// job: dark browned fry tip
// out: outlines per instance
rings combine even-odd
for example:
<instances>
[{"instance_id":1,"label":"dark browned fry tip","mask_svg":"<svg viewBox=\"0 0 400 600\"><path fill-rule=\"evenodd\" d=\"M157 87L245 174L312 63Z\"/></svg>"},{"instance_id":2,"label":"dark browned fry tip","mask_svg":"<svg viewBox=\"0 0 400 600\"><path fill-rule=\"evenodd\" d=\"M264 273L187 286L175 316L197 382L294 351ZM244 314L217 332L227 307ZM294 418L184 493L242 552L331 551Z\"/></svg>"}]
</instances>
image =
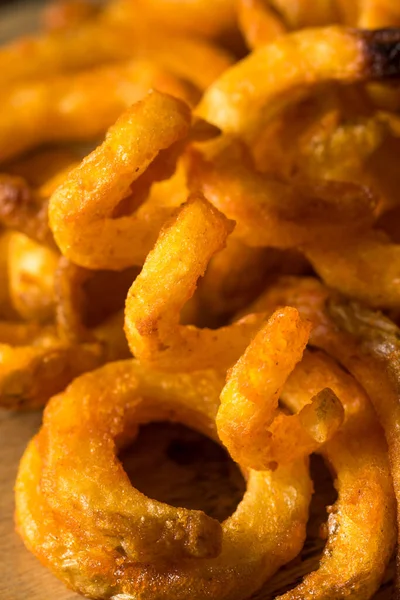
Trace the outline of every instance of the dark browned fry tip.
<instances>
[{"instance_id":1,"label":"dark browned fry tip","mask_svg":"<svg viewBox=\"0 0 400 600\"><path fill-rule=\"evenodd\" d=\"M365 70L364 74L366 79L381 79L400 78L400 28L387 28L375 30L361 30L357 32L363 42L363 52L365 59Z\"/></svg>"},{"instance_id":2,"label":"dark browned fry tip","mask_svg":"<svg viewBox=\"0 0 400 600\"><path fill-rule=\"evenodd\" d=\"M21 178L4 175L0 175L0 219L10 216L17 211L26 206L32 203L33 199L31 190L27 183Z\"/></svg>"}]
</instances>

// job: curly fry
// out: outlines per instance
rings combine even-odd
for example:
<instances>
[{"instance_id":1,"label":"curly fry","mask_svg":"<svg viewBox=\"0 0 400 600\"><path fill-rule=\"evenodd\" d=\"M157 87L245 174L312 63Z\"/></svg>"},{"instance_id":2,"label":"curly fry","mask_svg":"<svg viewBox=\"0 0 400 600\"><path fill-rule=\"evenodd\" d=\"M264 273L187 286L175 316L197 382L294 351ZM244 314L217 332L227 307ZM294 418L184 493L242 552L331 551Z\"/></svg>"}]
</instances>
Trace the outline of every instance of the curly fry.
<instances>
[{"instance_id":1,"label":"curly fry","mask_svg":"<svg viewBox=\"0 0 400 600\"><path fill-rule=\"evenodd\" d=\"M20 232L36 242L49 246L54 246L54 240L48 224L48 198L45 199L22 178L9 175L0 175L0 222L10 229Z\"/></svg>"},{"instance_id":2,"label":"curly fry","mask_svg":"<svg viewBox=\"0 0 400 600\"><path fill-rule=\"evenodd\" d=\"M383 231L376 230L352 237L339 237L336 241L305 246L304 252L316 271L327 285L349 296L362 301L374 308L398 308L400 304L400 246L393 244Z\"/></svg>"},{"instance_id":3,"label":"curly fry","mask_svg":"<svg viewBox=\"0 0 400 600\"><path fill-rule=\"evenodd\" d=\"M52 396L65 388L73 379L81 374L94 369L109 361L124 358L129 354L123 332L123 319L121 314L117 314L93 330L90 340L77 342L65 341L61 339L56 327L51 325L44 328L33 324L5 323L0 322L0 406L16 410L37 408L45 405Z\"/></svg>"},{"instance_id":4,"label":"curly fry","mask_svg":"<svg viewBox=\"0 0 400 600\"><path fill-rule=\"evenodd\" d=\"M10 239L8 249L8 279L9 291L12 303L18 314L24 319L45 322L53 319L55 311L55 298L54 283L55 273L58 266L59 254L53 250L37 243L22 234L14 233Z\"/></svg>"},{"instance_id":5,"label":"curly fry","mask_svg":"<svg viewBox=\"0 0 400 600\"><path fill-rule=\"evenodd\" d=\"M339 17L336 4L333 0L238 0L238 13L239 23L249 48L258 48L273 41L290 30L328 25L337 22Z\"/></svg>"},{"instance_id":6,"label":"curly fry","mask_svg":"<svg viewBox=\"0 0 400 600\"><path fill-rule=\"evenodd\" d=\"M21 463L16 487L17 527L27 546L69 586L81 593L93 596L129 596L151 600L174 597L178 600L186 599L189 589L192 600L223 597L227 600L236 600L252 593L285 562L297 554L304 539L311 485L305 462L300 461L272 472L248 472L246 493L236 512L221 525L201 512L172 507L147 498L133 487L116 457L116 447L130 440L140 423L162 419L177 420L202 431L216 438L215 419L223 378L212 371L183 375L161 375L154 378L154 372L132 360L108 365L97 372L80 377L60 396L53 398L46 409L43 428L29 446ZM151 561L154 556L167 557L167 561ZM48 534L57 529L57 536Z\"/></svg>"},{"instance_id":7,"label":"curly fry","mask_svg":"<svg viewBox=\"0 0 400 600\"><path fill-rule=\"evenodd\" d=\"M248 140L252 138L269 119L290 102L301 97L312 87L323 82L334 81L345 83L389 78L399 74L398 45L400 35L398 31L368 32L336 27L329 27L302 31L282 37L272 44L267 45L257 50L228 70L213 84L206 91L197 110L198 114L208 121L218 126L224 131L238 134ZM291 68L287 69L289 63Z\"/></svg>"},{"instance_id":8,"label":"curly fry","mask_svg":"<svg viewBox=\"0 0 400 600\"><path fill-rule=\"evenodd\" d=\"M133 19L127 21L124 12L120 17L114 7L108 6L98 19L93 19L73 29L73 35L69 30L47 33L37 37L25 37L0 48L0 80L3 85L30 80L49 78L60 74L98 66L105 63L134 59L151 61L170 72L191 82L200 89L204 89L232 64L232 59L228 53L210 41L177 35L173 36L143 19ZM117 13L112 17L111 12Z\"/></svg>"},{"instance_id":9,"label":"curly fry","mask_svg":"<svg viewBox=\"0 0 400 600\"><path fill-rule=\"evenodd\" d=\"M347 369L363 387L371 400L385 433L389 451L389 458L398 507L400 503L400 444L398 433L400 426L400 406L398 400L399 381L398 366L398 339L400 335L396 327L381 315L359 307L342 299L334 300L334 295L319 282L311 278L284 278L281 282L274 286L249 308L250 310L270 313L279 306L288 305L296 307L304 318L310 319L314 326L310 337L311 344L323 349ZM396 561L400 568L400 556Z\"/></svg>"},{"instance_id":10,"label":"curly fry","mask_svg":"<svg viewBox=\"0 0 400 600\"><path fill-rule=\"evenodd\" d=\"M119 10L125 10L127 18L132 18L138 10L153 22L155 27L160 26L169 28L173 31L180 31L186 35L197 34L209 38L214 38L235 29L235 0L215 0L211 3L207 0L138 0L135 4L129 0L124 2L120 2L121 6Z\"/></svg>"},{"instance_id":11,"label":"curly fry","mask_svg":"<svg viewBox=\"0 0 400 600\"><path fill-rule=\"evenodd\" d=\"M228 374L227 381L221 395L221 402L216 421L220 439L227 447L233 459L240 463L258 470L273 468L280 464L287 464L300 457L308 455L333 436L343 421L343 408L333 392L323 386L315 392L311 405L307 405L296 415L289 416L277 413L278 401L285 382L297 363L301 360L310 332L310 323L302 321L296 309L287 307L275 312L257 334L245 352Z\"/></svg>"},{"instance_id":12,"label":"curly fry","mask_svg":"<svg viewBox=\"0 0 400 600\"><path fill-rule=\"evenodd\" d=\"M252 316L234 325L213 330L179 325L180 310L194 293L197 281L203 274L211 257L224 246L226 239L232 228L232 223L200 196L193 196L181 209L175 219L162 230L154 248L148 255L142 270L129 291L125 311L125 331L131 351L138 359L160 370L184 372L204 368L227 368L237 360L246 347L262 321L262 317Z\"/></svg>"},{"instance_id":13,"label":"curly fry","mask_svg":"<svg viewBox=\"0 0 400 600\"><path fill-rule=\"evenodd\" d=\"M272 7L282 15L289 28L294 30L311 27L319 27L337 22L339 16L336 4L336 0L267 0Z\"/></svg>"},{"instance_id":14,"label":"curly fry","mask_svg":"<svg viewBox=\"0 0 400 600\"><path fill-rule=\"evenodd\" d=\"M175 167L177 143L184 139L189 130L190 116L187 106L177 99L159 93L153 92L121 116L109 131L103 144L93 151L56 191L50 199L49 220L55 239L63 254L77 264L88 268L118 270L134 265L141 265L147 253L151 247L162 224L171 213L171 209L161 211L159 206L144 205L131 215L129 208L133 200L136 204L146 197L153 181L168 178ZM131 201L122 213L118 216L118 209L123 201Z\"/></svg>"},{"instance_id":15,"label":"curly fry","mask_svg":"<svg viewBox=\"0 0 400 600\"><path fill-rule=\"evenodd\" d=\"M281 397L284 404L297 413L307 408L307 402L323 385L327 385L341 398L345 411L345 424L335 436L318 450L335 473L335 486L338 492L338 499L330 511L328 522L329 537L318 569L305 577L302 583L282 596L279 600L302 600L313 597L317 600L335 600L340 597L348 597L351 589L351 597L359 600L372 597L381 583L395 543L395 502L385 443L369 399L356 381L323 353L306 351L302 360L289 377Z\"/></svg>"},{"instance_id":16,"label":"curly fry","mask_svg":"<svg viewBox=\"0 0 400 600\"><path fill-rule=\"evenodd\" d=\"M377 199L365 188L360 185L343 182L318 180L310 183L300 182L287 184L256 171L246 149L237 141L227 137L203 145L203 155L200 148L189 150L188 161L188 180L191 188L201 190L214 205L226 215L237 222L235 233L242 241L250 246L285 248L294 247L320 239L324 241L342 234L344 230L362 229L374 222Z\"/></svg>"},{"instance_id":17,"label":"curly fry","mask_svg":"<svg viewBox=\"0 0 400 600\"><path fill-rule=\"evenodd\" d=\"M361 3L357 24L358 27L368 29L376 29L388 27L396 27L400 26L400 8L398 2L395 0L362 0Z\"/></svg>"},{"instance_id":18,"label":"curly fry","mask_svg":"<svg viewBox=\"0 0 400 600\"><path fill-rule=\"evenodd\" d=\"M181 98L190 104L195 103L198 98L198 93L193 87L151 63L143 61L134 61L129 63L103 67L74 75L63 75L50 81L28 82L12 88L8 94L3 93L3 117L0 123L0 161L4 161L26 150L46 142L77 141L93 140L100 136L111 126L124 110L128 109L132 104L144 98L150 90L155 89ZM107 94L100 93L107 88Z\"/></svg>"},{"instance_id":19,"label":"curly fry","mask_svg":"<svg viewBox=\"0 0 400 600\"><path fill-rule=\"evenodd\" d=\"M287 28L281 16L265 0L238 0L237 5L239 26L249 48L252 49L260 47L274 40L287 32Z\"/></svg>"}]
</instances>

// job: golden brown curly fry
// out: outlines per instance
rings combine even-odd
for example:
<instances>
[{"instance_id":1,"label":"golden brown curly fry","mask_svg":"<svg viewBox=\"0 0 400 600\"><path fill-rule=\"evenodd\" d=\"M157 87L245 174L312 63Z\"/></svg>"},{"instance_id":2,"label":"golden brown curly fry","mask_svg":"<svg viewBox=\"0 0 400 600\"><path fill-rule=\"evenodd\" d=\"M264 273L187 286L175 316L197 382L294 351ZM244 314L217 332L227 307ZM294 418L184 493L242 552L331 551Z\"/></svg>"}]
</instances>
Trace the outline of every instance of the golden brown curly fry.
<instances>
[{"instance_id":1,"label":"golden brown curly fry","mask_svg":"<svg viewBox=\"0 0 400 600\"><path fill-rule=\"evenodd\" d=\"M16 314L11 302L9 286L9 273L8 250L10 241L13 235L13 233L6 230L0 229L0 319L11 319L16 317Z\"/></svg>"},{"instance_id":2,"label":"golden brown curly fry","mask_svg":"<svg viewBox=\"0 0 400 600\"><path fill-rule=\"evenodd\" d=\"M249 48L254 49L262 46L273 41L287 32L287 28L280 14L275 11L265 0L238 0L237 5L239 26Z\"/></svg>"},{"instance_id":3,"label":"golden brown curly fry","mask_svg":"<svg viewBox=\"0 0 400 600\"><path fill-rule=\"evenodd\" d=\"M0 161L4 161L26 150L47 142L78 141L90 141L102 136L121 114L133 104L142 99L153 89L181 98L192 106L199 98L197 89L150 62L136 60L128 63L101 67L77 74L59 76L50 81L43 81L23 83L3 93L2 102L3 109L0 124ZM107 95L101 92L107 89Z\"/></svg>"},{"instance_id":4,"label":"golden brown curly fry","mask_svg":"<svg viewBox=\"0 0 400 600\"><path fill-rule=\"evenodd\" d=\"M215 0L211 3L207 0L136 0L136 2L126 0L119 3L121 12L125 10L126 18L132 18L139 10L141 15L145 15L150 21L154 22L154 27L168 28L172 31L179 31L188 36L195 35L210 38L214 38L235 29L235 0Z\"/></svg>"},{"instance_id":5,"label":"golden brown curly fry","mask_svg":"<svg viewBox=\"0 0 400 600\"><path fill-rule=\"evenodd\" d=\"M353 298L364 302L368 305L375 308L398 308L400 304L400 246L391 242L384 232L376 230L353 236L340 236L335 240L304 247L304 252L318 274L327 285Z\"/></svg>"},{"instance_id":6,"label":"golden brown curly fry","mask_svg":"<svg viewBox=\"0 0 400 600\"><path fill-rule=\"evenodd\" d=\"M372 597L380 585L395 543L395 504L385 442L370 402L361 386L324 353L306 351L303 358L289 377L281 397L284 404L295 412L304 410L309 400L323 385L327 385L341 398L345 411L345 424L333 438L318 450L334 471L338 499L329 511L328 525L329 537L318 569L305 577L302 583L282 596L279 600L302 600L312 598L316 600L334 600L350 596L359 600Z\"/></svg>"},{"instance_id":7,"label":"golden brown curly fry","mask_svg":"<svg viewBox=\"0 0 400 600\"><path fill-rule=\"evenodd\" d=\"M308 456L334 435L343 420L343 409L340 402L332 391L324 386L317 390L310 405L304 406L298 414L289 416L277 412L279 398L285 382L297 363L301 360L310 332L311 324L301 319L296 309L287 307L276 311L259 331L240 359L229 371L226 384L221 394L221 402L216 421L220 439L227 447L233 459L242 464L258 470L272 468L280 464L287 464L303 456Z\"/></svg>"},{"instance_id":8,"label":"golden brown curly fry","mask_svg":"<svg viewBox=\"0 0 400 600\"><path fill-rule=\"evenodd\" d=\"M330 25L338 21L339 14L337 9L336 0L267 0L267 3L271 5L283 17L289 28L294 30L312 27L320 27L326 25Z\"/></svg>"},{"instance_id":9,"label":"golden brown curly fry","mask_svg":"<svg viewBox=\"0 0 400 600\"><path fill-rule=\"evenodd\" d=\"M91 332L90 339L75 341L64 341L54 325L44 327L29 323L24 324L7 322L0 324L0 406L16 410L37 408L44 405L52 396L65 388L73 379L81 374L94 369L109 361L127 357L129 353L123 333L123 314L115 314Z\"/></svg>"},{"instance_id":10,"label":"golden brown curly fry","mask_svg":"<svg viewBox=\"0 0 400 600\"><path fill-rule=\"evenodd\" d=\"M124 10L120 16L115 6L108 5L98 19L92 19L71 31L50 32L41 36L21 38L5 46L0 49L0 80L3 85L18 82L48 78L116 61L137 60L153 61L162 68L193 83L197 87L204 89L234 62L228 53L212 42L200 38L194 39L164 31L142 18L127 21Z\"/></svg>"},{"instance_id":11,"label":"golden brown curly fry","mask_svg":"<svg viewBox=\"0 0 400 600\"><path fill-rule=\"evenodd\" d=\"M54 247L54 243L53 236L48 224L48 197L43 199L42 195L35 190L23 178L10 175L4 175L0 174L0 222L9 229L17 231L25 235L31 239L45 245Z\"/></svg>"},{"instance_id":12,"label":"golden brown curly fry","mask_svg":"<svg viewBox=\"0 0 400 600\"><path fill-rule=\"evenodd\" d=\"M70 587L84 594L96 597L134 597L143 600L170 598L185 600L189 589L192 600L201 600L205 597L238 600L253 592L284 563L297 554L304 539L311 485L305 460L272 472L248 472L246 493L236 512L221 525L201 512L175 508L147 498L133 487L116 456L116 448L133 437L140 423L162 419L182 422L216 438L215 419L223 378L212 370L188 375L158 375L132 360L112 364L76 380L65 393L53 399L46 409L43 428L29 446L21 463L16 488L17 526L28 548Z\"/></svg>"},{"instance_id":13,"label":"golden brown curly fry","mask_svg":"<svg viewBox=\"0 0 400 600\"><path fill-rule=\"evenodd\" d=\"M56 298L55 297L54 283L55 273L58 267L59 255L55 250L39 244L20 233L14 233L11 237L8 248L8 281L10 295L13 306L22 319L43 322L48 322L54 319Z\"/></svg>"},{"instance_id":14,"label":"golden brown curly fry","mask_svg":"<svg viewBox=\"0 0 400 600\"><path fill-rule=\"evenodd\" d=\"M171 208L160 210L160 206L144 203L137 211L132 212L147 196L153 181L167 179L174 171L177 159L178 144L189 134L190 112L186 105L177 99L154 91L122 115L109 131L103 144L91 153L70 175L51 197L49 209L49 221L55 239L63 254L75 263L88 268L120 270L132 265L140 265L154 242L161 225L171 213Z\"/></svg>"},{"instance_id":15,"label":"golden brown curly fry","mask_svg":"<svg viewBox=\"0 0 400 600\"><path fill-rule=\"evenodd\" d=\"M361 0L360 5L357 26L361 28L370 29L376 29L388 27L396 27L400 26L400 8L398 2L395 0Z\"/></svg>"},{"instance_id":16,"label":"golden brown curly fry","mask_svg":"<svg viewBox=\"0 0 400 600\"><path fill-rule=\"evenodd\" d=\"M329 81L337 81L343 83L389 78L399 74L398 45L400 34L397 30L372 32L360 31L338 27L328 27L306 30L282 37L275 42L258 49L229 69L214 83L206 91L197 110L198 114L208 121L218 126L225 132L235 133L248 140L253 138L269 119L278 113L286 105L301 97L314 86Z\"/></svg>"},{"instance_id":17,"label":"golden brown curly fry","mask_svg":"<svg viewBox=\"0 0 400 600\"><path fill-rule=\"evenodd\" d=\"M239 23L249 48L258 48L273 41L291 30L328 25L338 22L339 14L334 0L238 0L238 13Z\"/></svg>"},{"instance_id":18,"label":"golden brown curly fry","mask_svg":"<svg viewBox=\"0 0 400 600\"><path fill-rule=\"evenodd\" d=\"M188 151L188 179L190 187L195 190L201 190L209 201L226 215L237 222L235 233L242 241L250 246L262 247L291 248L320 239L325 241L347 230L364 229L374 221L377 200L366 187L348 182L316 180L285 183L269 175L265 175L256 171L246 148L239 141L225 137Z\"/></svg>"},{"instance_id":19,"label":"golden brown curly fry","mask_svg":"<svg viewBox=\"0 0 400 600\"><path fill-rule=\"evenodd\" d=\"M355 305L344 299L335 299L335 295L314 278L284 278L281 282L274 286L250 307L250 311L263 311L270 313L278 307L288 305L296 307L304 318L310 319L314 325L310 340L311 344L324 350L332 356L350 372L365 390L372 402L384 431L388 445L392 477L398 506L400 502L400 444L398 434L400 422L398 356L398 341L399 333L395 325L381 315Z\"/></svg>"},{"instance_id":20,"label":"golden brown curly fry","mask_svg":"<svg viewBox=\"0 0 400 600\"><path fill-rule=\"evenodd\" d=\"M161 232L154 248L148 255L142 270L130 289L126 302L125 315L125 331L131 351L139 360L160 370L180 372L195 370L201 368L227 368L237 360L246 347L262 321L262 316L251 316L236 324L215 330L179 325L180 311L194 293L198 280L203 274L211 257L224 246L233 224L214 208L202 197L198 195L189 199L176 216Z\"/></svg>"}]
</instances>

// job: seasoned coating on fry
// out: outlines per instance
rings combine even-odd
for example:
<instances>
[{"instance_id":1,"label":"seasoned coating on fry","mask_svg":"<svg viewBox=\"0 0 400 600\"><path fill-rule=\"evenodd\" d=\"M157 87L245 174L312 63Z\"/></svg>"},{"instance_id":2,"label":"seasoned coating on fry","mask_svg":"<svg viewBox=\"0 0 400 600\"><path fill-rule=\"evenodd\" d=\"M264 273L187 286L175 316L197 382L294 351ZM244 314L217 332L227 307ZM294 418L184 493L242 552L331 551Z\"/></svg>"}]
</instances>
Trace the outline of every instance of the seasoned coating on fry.
<instances>
[{"instance_id":1,"label":"seasoned coating on fry","mask_svg":"<svg viewBox=\"0 0 400 600\"><path fill-rule=\"evenodd\" d=\"M143 264L144 258L154 242L162 224L171 213L171 207L160 211L160 206L145 202L152 183L170 177L175 169L179 144L188 134L190 123L190 113L188 107L179 100L157 92L152 92L142 101L134 105L119 118L114 126L110 128L103 144L93 151L56 191L50 199L49 212L49 222L57 244L64 255L78 265L95 269L121 270L130 266ZM129 207L139 205L139 209L134 212Z\"/></svg>"},{"instance_id":2,"label":"seasoned coating on fry","mask_svg":"<svg viewBox=\"0 0 400 600\"><path fill-rule=\"evenodd\" d=\"M291 30L297 30L303 28L327 26L339 21L339 14L335 0L238 0L238 17L241 30L249 47L253 49L272 42L279 37Z\"/></svg>"},{"instance_id":3,"label":"seasoned coating on fry","mask_svg":"<svg viewBox=\"0 0 400 600\"><path fill-rule=\"evenodd\" d=\"M345 426L318 451L328 463L334 473L338 499L329 511L328 526L329 536L318 569L305 577L302 583L282 596L279 600L334 600L348 596L350 589L352 598L359 600L371 597L380 586L395 543L395 501L385 441L370 402L361 386L323 352L306 351L302 361L294 370L286 384L282 396L282 402L294 412L304 410L309 400L322 385L327 385L341 398L345 411Z\"/></svg>"},{"instance_id":4,"label":"seasoned coating on fry","mask_svg":"<svg viewBox=\"0 0 400 600\"><path fill-rule=\"evenodd\" d=\"M301 31L280 38L275 42L258 49L226 71L222 76L207 89L197 109L197 113L226 132L236 133L247 140L254 138L257 131L288 102L301 97L318 84L330 81L337 81L343 84L360 81L368 81L375 78L384 79L400 75L400 31L394 30L390 33L360 31L333 26ZM289 63L291 68L287 69Z\"/></svg>"},{"instance_id":5,"label":"seasoned coating on fry","mask_svg":"<svg viewBox=\"0 0 400 600\"><path fill-rule=\"evenodd\" d=\"M205 597L237 600L254 591L283 564L296 555L304 539L311 485L306 462L300 461L272 472L248 472L247 490L236 512L221 524L198 511L174 508L147 498L133 487L116 456L116 447L131 439L140 423L163 419L182 422L216 439L215 418L224 377L214 371L202 371L188 375L155 374L135 360L111 364L76 380L64 393L52 400L46 408L43 428L29 446L22 460L16 486L17 526L27 546L70 587L79 592L97 598L103 597L130 596L145 600L169 598L185 600L189 589L192 600L201 600ZM157 554L167 556L168 560L153 561L148 558ZM198 558L200 548L203 555L218 555L214 558ZM94 511L80 510L88 505ZM201 538L201 532L207 532L207 538ZM182 553L189 557L183 560Z\"/></svg>"},{"instance_id":6,"label":"seasoned coating on fry","mask_svg":"<svg viewBox=\"0 0 400 600\"><path fill-rule=\"evenodd\" d=\"M53 236L48 225L48 201L35 192L29 184L23 178L9 175L0 175L0 222L5 226L10 229L18 231L30 238L45 245L54 246Z\"/></svg>"},{"instance_id":7,"label":"seasoned coating on fry","mask_svg":"<svg viewBox=\"0 0 400 600\"><path fill-rule=\"evenodd\" d=\"M43 322L49 322L54 320L56 299L54 285L55 275L60 257L57 251L40 244L19 233L12 233L8 248L9 292L13 306L22 319Z\"/></svg>"},{"instance_id":8,"label":"seasoned coating on fry","mask_svg":"<svg viewBox=\"0 0 400 600\"><path fill-rule=\"evenodd\" d=\"M194 294L198 280L203 274L211 257L224 246L228 234L232 231L233 223L214 208L201 195L194 195L180 210L175 218L163 228L155 246L147 257L142 270L130 288L125 306L125 331L132 354L145 364L153 367L157 370L181 372L196 370L200 368L226 368L232 365L240 356L257 330L263 319L262 315L250 316L238 323L217 329L200 328L180 325L180 312L185 304Z\"/></svg>"},{"instance_id":9,"label":"seasoned coating on fry","mask_svg":"<svg viewBox=\"0 0 400 600\"><path fill-rule=\"evenodd\" d=\"M332 242L312 244L304 248L305 254L318 274L327 285L350 297L364 302L368 305L375 308L396 308L400 306L400 246L391 242L383 231L374 230L364 234L352 236L338 236L337 240Z\"/></svg>"},{"instance_id":10,"label":"seasoned coating on fry","mask_svg":"<svg viewBox=\"0 0 400 600\"><path fill-rule=\"evenodd\" d=\"M268 175L257 172L246 148L237 140L227 137L210 142L189 151L187 162L189 187L202 191L208 200L227 216L237 222L235 235L249 246L283 248L295 248L319 239L325 241L343 234L346 230L363 230L374 222L377 200L367 187L352 183L320 179L286 183Z\"/></svg>"},{"instance_id":11,"label":"seasoned coating on fry","mask_svg":"<svg viewBox=\"0 0 400 600\"><path fill-rule=\"evenodd\" d=\"M90 339L77 342L66 341L61 338L57 329L53 324L45 327L30 323L0 322L0 406L16 410L34 409L45 405L52 396L61 391L80 374L90 371L111 360L126 358L129 354L122 328L123 320L121 313L112 316L93 331Z\"/></svg>"},{"instance_id":12,"label":"seasoned coating on fry","mask_svg":"<svg viewBox=\"0 0 400 600\"><path fill-rule=\"evenodd\" d=\"M204 37L214 38L235 29L235 0L215 0L211 3L207 0L136 0L136 2L126 0L119 3L121 12L125 9L127 18L132 17L139 11L141 15L145 15L157 25L176 31L181 31L186 35L200 35Z\"/></svg>"},{"instance_id":13,"label":"seasoned coating on fry","mask_svg":"<svg viewBox=\"0 0 400 600\"><path fill-rule=\"evenodd\" d=\"M311 404L303 407L299 414L287 416L277 411L279 398L286 380L295 366L302 358L304 349L308 340L311 324L301 319L296 309L286 307L276 311L259 331L240 359L228 373L226 384L221 394L221 403L217 416L217 425L219 437L228 449L232 458L239 463L258 470L273 468L280 464L287 464L303 456L308 456L334 435L343 422L343 407L332 391L324 386L315 391Z\"/></svg>"},{"instance_id":14,"label":"seasoned coating on fry","mask_svg":"<svg viewBox=\"0 0 400 600\"><path fill-rule=\"evenodd\" d=\"M103 135L107 128L111 126L124 110L145 97L153 89L181 98L189 104L194 104L199 97L196 89L191 85L150 62L136 61L84 71L73 75L63 75L55 78L50 82L46 80L24 83L3 92L2 104L3 110L0 122L0 162L9 159L24 151L47 142L84 141L92 141ZM107 94L101 93L106 88Z\"/></svg>"},{"instance_id":15,"label":"seasoned coating on fry","mask_svg":"<svg viewBox=\"0 0 400 600\"><path fill-rule=\"evenodd\" d=\"M287 32L287 28L282 17L276 12L272 6L264 0L238 0L237 4L238 20L241 31L246 41L247 46L252 49L260 47L274 40Z\"/></svg>"},{"instance_id":16,"label":"seasoned coating on fry","mask_svg":"<svg viewBox=\"0 0 400 600\"><path fill-rule=\"evenodd\" d=\"M400 446L398 432L400 425L400 406L398 400L399 381L397 364L398 360L397 342L399 335L397 327L382 315L341 298L335 299L335 293L331 292L315 279L309 278L284 278L264 294L250 307L251 311L273 312L278 306L287 305L296 307L304 318L310 319L314 325L310 339L311 344L324 350L333 357L349 371L366 391L373 405L386 436L392 477L398 506L400 502ZM399 510L396 518L399 523Z\"/></svg>"},{"instance_id":17,"label":"seasoned coating on fry","mask_svg":"<svg viewBox=\"0 0 400 600\"><path fill-rule=\"evenodd\" d=\"M9 274L8 251L9 244L14 233L0 228L0 320L5 319L12 319L16 317L16 314L11 302L9 286Z\"/></svg>"},{"instance_id":18,"label":"seasoned coating on fry","mask_svg":"<svg viewBox=\"0 0 400 600\"><path fill-rule=\"evenodd\" d=\"M2 47L0 51L0 80L3 85L30 80L43 79L119 61L136 60L153 61L162 68L193 83L197 87L204 89L222 73L233 61L230 55L219 46L201 38L191 39L183 35L172 34L159 28L155 29L153 24L142 19L127 22L123 13L119 18L105 15L74 28L72 33L68 30L22 38Z\"/></svg>"}]
</instances>

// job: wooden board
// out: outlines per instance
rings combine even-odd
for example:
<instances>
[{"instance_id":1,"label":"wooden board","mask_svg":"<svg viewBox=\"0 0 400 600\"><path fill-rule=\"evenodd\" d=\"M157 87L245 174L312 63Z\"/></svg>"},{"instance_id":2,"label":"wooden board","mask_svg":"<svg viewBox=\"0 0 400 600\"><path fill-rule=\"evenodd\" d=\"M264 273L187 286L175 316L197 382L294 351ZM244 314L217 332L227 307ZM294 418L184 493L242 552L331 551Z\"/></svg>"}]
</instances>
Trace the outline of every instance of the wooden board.
<instances>
[{"instance_id":1,"label":"wooden board","mask_svg":"<svg viewBox=\"0 0 400 600\"><path fill-rule=\"evenodd\" d=\"M149 496L177 505L201 509L220 520L227 517L235 508L244 490L244 483L238 470L219 447L201 436L180 427L153 425L144 429L130 451L123 457L125 467L135 485ZM73 600L80 597L67 589L31 555L26 551L13 526L13 486L19 460L28 441L40 426L41 413L17 414L0 411L0 599L7 600ZM316 480L316 493L314 497L307 541L301 556L279 572L252 600L271 600L300 581L304 574L316 568L323 543L318 534L320 525L325 517L324 505L333 501L332 488L325 470L314 461L313 473ZM34 30L37 22L38 4L23 1L0 11L0 43L18 34ZM376 595L375 600L389 600L393 568L390 568L380 592Z\"/></svg>"}]
</instances>

